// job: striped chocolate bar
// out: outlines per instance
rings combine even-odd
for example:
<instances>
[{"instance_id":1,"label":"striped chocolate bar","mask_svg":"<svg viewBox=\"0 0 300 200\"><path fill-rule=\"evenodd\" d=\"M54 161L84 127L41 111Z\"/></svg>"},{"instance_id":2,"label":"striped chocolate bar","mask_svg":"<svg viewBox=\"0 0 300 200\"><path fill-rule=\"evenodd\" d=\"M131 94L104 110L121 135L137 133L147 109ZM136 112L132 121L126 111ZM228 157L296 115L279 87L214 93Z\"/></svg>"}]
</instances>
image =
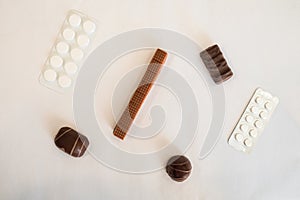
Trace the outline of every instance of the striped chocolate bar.
<instances>
[{"instance_id":1,"label":"striped chocolate bar","mask_svg":"<svg viewBox=\"0 0 300 200\"><path fill-rule=\"evenodd\" d=\"M73 129L68 127L62 127L58 132L56 136L55 137L54 141L57 147L66 153L74 157L81 157L85 152L89 145L89 141L87 137L79 133Z\"/></svg>"},{"instance_id":2,"label":"striped chocolate bar","mask_svg":"<svg viewBox=\"0 0 300 200\"><path fill-rule=\"evenodd\" d=\"M117 137L123 140L124 139L134 120L138 112L147 96L162 67L165 62L167 57L167 53L161 49L157 49L153 57L152 58L147 70L138 86L130 100L128 105L125 110L121 116L114 129L113 134Z\"/></svg>"}]
</instances>

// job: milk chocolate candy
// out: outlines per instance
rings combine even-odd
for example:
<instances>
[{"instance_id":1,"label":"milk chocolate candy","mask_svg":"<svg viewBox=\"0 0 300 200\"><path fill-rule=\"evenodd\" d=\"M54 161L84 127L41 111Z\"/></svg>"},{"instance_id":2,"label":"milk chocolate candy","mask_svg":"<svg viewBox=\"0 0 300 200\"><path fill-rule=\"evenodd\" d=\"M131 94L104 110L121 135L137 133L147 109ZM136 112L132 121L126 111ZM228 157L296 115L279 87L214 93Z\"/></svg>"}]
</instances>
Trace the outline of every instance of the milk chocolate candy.
<instances>
[{"instance_id":1,"label":"milk chocolate candy","mask_svg":"<svg viewBox=\"0 0 300 200\"><path fill-rule=\"evenodd\" d=\"M157 77L162 67L165 62L167 57L167 53L161 49L157 49L147 69L147 70L138 86L130 100L129 103L118 122L113 131L113 134L117 137L123 140L124 139L132 124L139 110L146 98L153 85L153 84Z\"/></svg>"},{"instance_id":2,"label":"milk chocolate candy","mask_svg":"<svg viewBox=\"0 0 300 200\"><path fill-rule=\"evenodd\" d=\"M168 162L166 167L166 171L171 178L172 179L175 181L180 182L185 181L189 176L191 172L192 168L191 161L190 163L189 159L184 156L180 155L176 155L176 156L171 157Z\"/></svg>"},{"instance_id":3,"label":"milk chocolate candy","mask_svg":"<svg viewBox=\"0 0 300 200\"><path fill-rule=\"evenodd\" d=\"M219 84L229 79L233 76L233 73L227 63L218 45L213 45L200 53L200 56L202 60L209 72L212 78L216 84Z\"/></svg>"},{"instance_id":4,"label":"milk chocolate candy","mask_svg":"<svg viewBox=\"0 0 300 200\"><path fill-rule=\"evenodd\" d=\"M57 147L66 153L74 157L81 157L85 152L89 144L87 137L79 133L71 128L67 127L62 127L58 132L58 134L56 135L54 140Z\"/></svg>"}]
</instances>

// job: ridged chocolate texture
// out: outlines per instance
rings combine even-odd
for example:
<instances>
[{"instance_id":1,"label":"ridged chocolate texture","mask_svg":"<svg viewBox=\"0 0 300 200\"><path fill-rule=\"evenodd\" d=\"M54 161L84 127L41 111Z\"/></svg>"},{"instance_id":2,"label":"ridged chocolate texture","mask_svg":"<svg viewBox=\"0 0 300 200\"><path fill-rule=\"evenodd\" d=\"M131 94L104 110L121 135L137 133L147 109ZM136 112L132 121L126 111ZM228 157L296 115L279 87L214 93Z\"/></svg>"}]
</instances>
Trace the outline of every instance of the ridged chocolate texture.
<instances>
[{"instance_id":1,"label":"ridged chocolate texture","mask_svg":"<svg viewBox=\"0 0 300 200\"><path fill-rule=\"evenodd\" d=\"M191 161L190 163L189 159L184 156L180 155L176 155L176 156L171 157L168 162L166 167L166 171L171 178L176 181L179 182L185 181L189 176L191 172L192 168Z\"/></svg>"},{"instance_id":2,"label":"ridged chocolate texture","mask_svg":"<svg viewBox=\"0 0 300 200\"><path fill-rule=\"evenodd\" d=\"M213 45L200 53L200 56L202 60L209 72L212 78L216 84L219 84L229 79L233 76L233 74L224 57L218 45Z\"/></svg>"},{"instance_id":3,"label":"ridged chocolate texture","mask_svg":"<svg viewBox=\"0 0 300 200\"><path fill-rule=\"evenodd\" d=\"M167 57L167 53L161 49L157 49L142 79L130 100L129 103L118 122L113 131L113 134L117 137L123 140L124 139L134 120L139 110L147 96L162 67L165 62Z\"/></svg>"},{"instance_id":4,"label":"ridged chocolate texture","mask_svg":"<svg viewBox=\"0 0 300 200\"><path fill-rule=\"evenodd\" d=\"M66 153L74 157L81 157L85 152L89 144L88 138L79 133L71 128L67 127L62 127L58 132L54 140L57 147Z\"/></svg>"}]
</instances>

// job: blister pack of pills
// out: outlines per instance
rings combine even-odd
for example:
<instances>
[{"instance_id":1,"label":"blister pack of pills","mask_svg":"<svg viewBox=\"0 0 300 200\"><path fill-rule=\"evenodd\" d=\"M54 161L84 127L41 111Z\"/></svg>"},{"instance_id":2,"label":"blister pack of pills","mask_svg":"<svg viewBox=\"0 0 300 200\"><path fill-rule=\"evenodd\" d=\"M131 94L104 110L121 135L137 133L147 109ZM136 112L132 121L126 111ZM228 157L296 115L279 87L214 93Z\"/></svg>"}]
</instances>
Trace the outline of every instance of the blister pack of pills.
<instances>
[{"instance_id":1,"label":"blister pack of pills","mask_svg":"<svg viewBox=\"0 0 300 200\"><path fill-rule=\"evenodd\" d=\"M92 19L85 15L75 10L70 10L64 22L55 42L45 63L44 67L40 76L40 82L47 87L52 89L56 91L63 92L71 88L72 88L80 67L82 63L85 58L92 39L95 34L96 28L96 22Z\"/></svg>"},{"instance_id":2,"label":"blister pack of pills","mask_svg":"<svg viewBox=\"0 0 300 200\"><path fill-rule=\"evenodd\" d=\"M250 153L254 145L270 118L277 105L279 102L278 98L265 91L258 87L253 95L242 115L230 136L228 142L231 146L240 151Z\"/></svg>"}]
</instances>

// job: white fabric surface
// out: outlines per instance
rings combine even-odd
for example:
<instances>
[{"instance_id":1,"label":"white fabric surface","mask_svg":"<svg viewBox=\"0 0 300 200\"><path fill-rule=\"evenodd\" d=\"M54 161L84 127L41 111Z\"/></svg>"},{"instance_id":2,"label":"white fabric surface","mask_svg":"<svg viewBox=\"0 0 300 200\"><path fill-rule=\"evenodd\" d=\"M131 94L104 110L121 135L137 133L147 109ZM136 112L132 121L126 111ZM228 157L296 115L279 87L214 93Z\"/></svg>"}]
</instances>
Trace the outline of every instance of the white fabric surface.
<instances>
[{"instance_id":1,"label":"white fabric surface","mask_svg":"<svg viewBox=\"0 0 300 200\"><path fill-rule=\"evenodd\" d=\"M22 1L0 0L0 48L1 56L0 63L1 89L0 134L1 138L0 153L0 199L162 199L251 200L295 200L300 199L300 138L299 69L300 2L296 0L282 1L277 0L257 1L218 0L172 1L145 0L139 1L104 1L88 0L84 1L32 0ZM193 173L189 180L180 184L171 181L163 170L148 174L136 175L122 173L112 170L97 162L88 154L80 159L71 159L56 148L53 142L53 136L61 125L73 126L72 95L59 95L38 84L39 73L67 12L71 8L77 9L99 20L99 29L93 44L94 48L107 39L118 33L142 27L160 27L174 30L184 34L206 47L217 42L222 48L236 76L224 86L226 94L226 118L222 137L211 155L203 160L198 160L199 146L194 146L187 153L193 164ZM238 152L229 147L226 142L227 138L253 91L258 85L280 97L280 104L264 133L250 155Z\"/></svg>"}]
</instances>

